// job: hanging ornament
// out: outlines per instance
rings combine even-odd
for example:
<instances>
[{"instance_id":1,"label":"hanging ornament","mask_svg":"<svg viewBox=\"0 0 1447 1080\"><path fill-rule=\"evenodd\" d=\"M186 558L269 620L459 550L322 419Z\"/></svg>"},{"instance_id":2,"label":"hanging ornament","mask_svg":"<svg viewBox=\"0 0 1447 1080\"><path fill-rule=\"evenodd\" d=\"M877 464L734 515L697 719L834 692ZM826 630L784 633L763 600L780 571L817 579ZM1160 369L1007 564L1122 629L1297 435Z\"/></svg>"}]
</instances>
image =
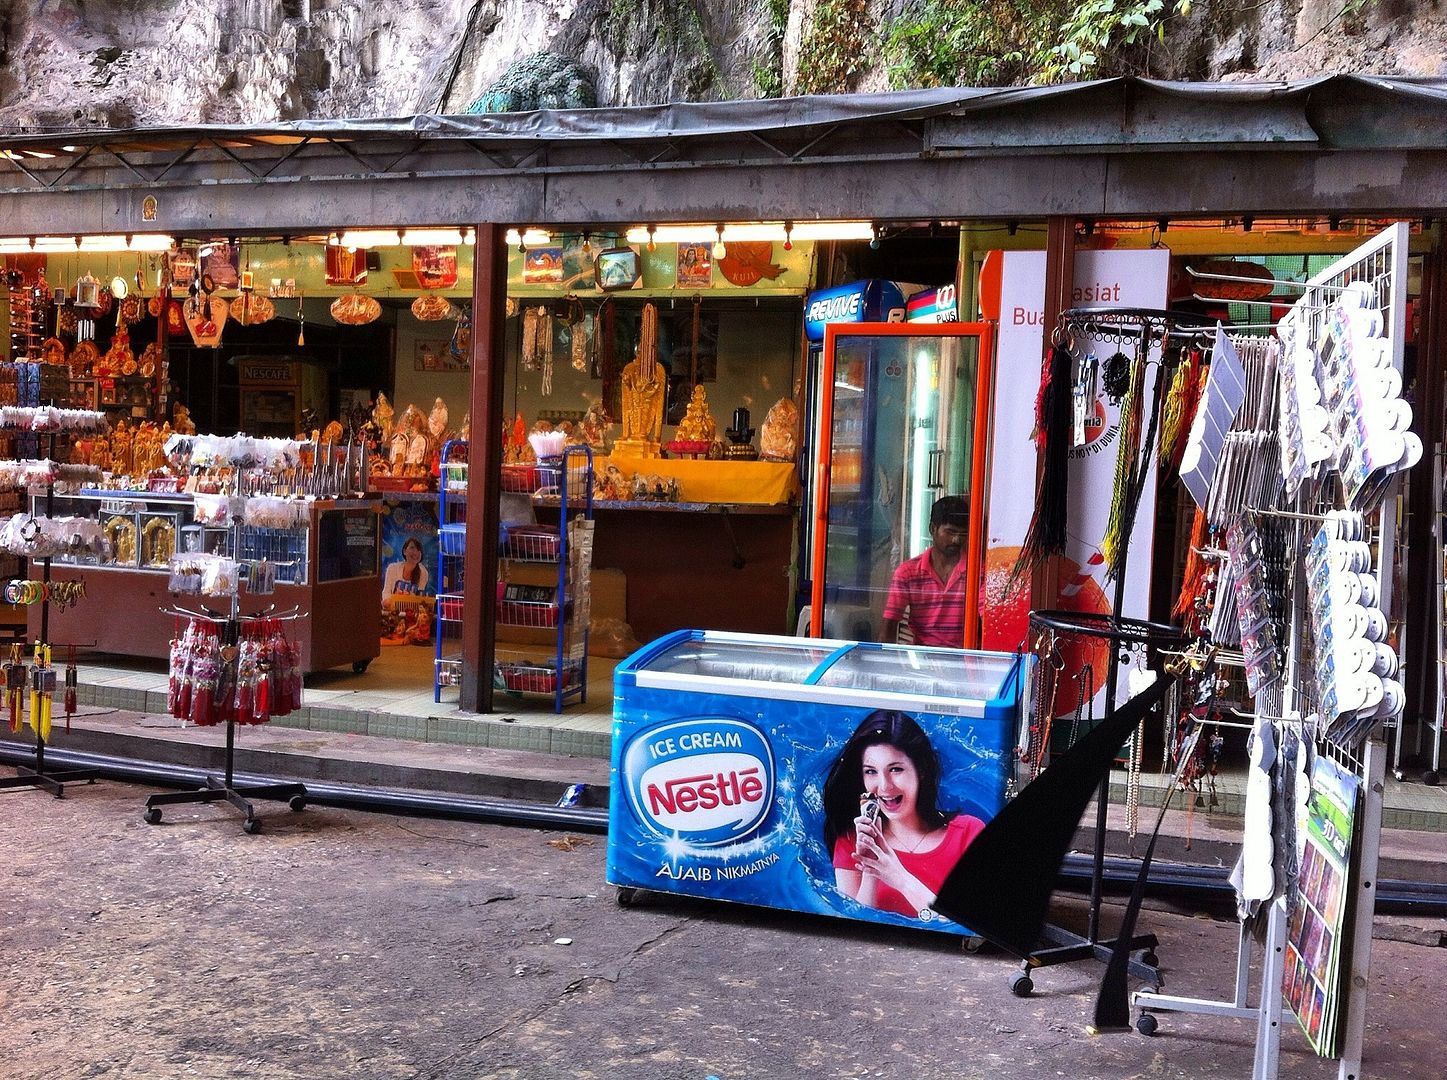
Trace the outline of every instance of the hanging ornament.
<instances>
[{"instance_id":1,"label":"hanging ornament","mask_svg":"<svg viewBox=\"0 0 1447 1080\"><path fill-rule=\"evenodd\" d=\"M269 298L253 293L248 293L239 296L232 300L229 306L230 316L242 325L258 325L269 321L275 317L275 305Z\"/></svg>"},{"instance_id":2,"label":"hanging ornament","mask_svg":"<svg viewBox=\"0 0 1447 1080\"><path fill-rule=\"evenodd\" d=\"M375 298L358 293L340 296L330 306L330 313L338 323L355 326L369 324L381 316L381 305Z\"/></svg>"},{"instance_id":3,"label":"hanging ornament","mask_svg":"<svg viewBox=\"0 0 1447 1080\"><path fill-rule=\"evenodd\" d=\"M450 303L446 298L433 294L425 294L416 298L411 306L411 314L420 321L440 321L446 318L451 307Z\"/></svg>"},{"instance_id":4,"label":"hanging ornament","mask_svg":"<svg viewBox=\"0 0 1447 1080\"><path fill-rule=\"evenodd\" d=\"M305 321L303 301L300 293L298 293L297 300L298 335L297 344L300 347L305 346L304 327Z\"/></svg>"},{"instance_id":5,"label":"hanging ornament","mask_svg":"<svg viewBox=\"0 0 1447 1080\"><path fill-rule=\"evenodd\" d=\"M465 365L470 359L472 347L472 327L470 315L466 312L462 312L458 319L452 336L448 345L448 352L453 359L461 362Z\"/></svg>"}]
</instances>

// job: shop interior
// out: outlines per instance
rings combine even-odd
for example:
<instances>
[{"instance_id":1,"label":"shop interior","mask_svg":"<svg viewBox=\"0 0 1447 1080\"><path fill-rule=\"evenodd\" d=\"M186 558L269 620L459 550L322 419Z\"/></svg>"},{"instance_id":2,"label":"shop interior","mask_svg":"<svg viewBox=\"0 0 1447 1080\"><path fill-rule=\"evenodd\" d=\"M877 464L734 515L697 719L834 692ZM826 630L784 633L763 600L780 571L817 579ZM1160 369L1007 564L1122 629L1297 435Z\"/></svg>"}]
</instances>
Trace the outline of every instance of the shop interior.
<instances>
[{"instance_id":1,"label":"shop interior","mask_svg":"<svg viewBox=\"0 0 1447 1080\"><path fill-rule=\"evenodd\" d=\"M841 528L828 573L872 577L851 600L815 591L817 521L821 343L808 339L806 309L812 294L859 282L897 282L904 301L943 285L955 293L950 311L921 306L924 321L981 320L991 252L1044 250L1044 222L838 222L837 235L755 223L715 226L534 227L508 235L503 520L523 539L534 529L559 531L559 502L529 437L543 429L564 430L564 444L589 446L593 521L586 581L557 581L520 561L505 561L499 593L524 625L498 637L500 707L508 712L608 712L611 665L641 643L684 627L868 638L876 635L888 568L929 542L903 520L883 522L870 540ZM378 627L375 654L308 671L308 687L457 701L446 653L456 632L444 528L466 516L465 443L469 428L473 248L468 230L411 230L178 240L164 250L9 252L6 257L12 299L42 275L51 300L40 314L44 338L30 346L69 372L68 401L103 410L130 437L133 477L139 446L170 430L303 438L315 432L368 440L367 488L379 514L372 577L377 613L357 599L348 616ZM1358 242L1379 222L1238 219L1233 221L1081 221L1077 251L1169 250L1169 306L1242 323L1271 321L1293 295L1281 283L1304 279ZM1192 507L1172 482L1158 488L1149 596L1152 618L1168 619L1188 557ZM889 466L833 446L829 480L837 503L863 492L897 517L926 463L895 447ZM622 372L646 339L664 373L658 447L642 456L619 455ZM1264 289L1206 290L1185 268L1226 262L1256 266ZM229 317L216 343L195 335L180 308L195 295L223 299ZM969 492L982 478L963 465L978 448L959 447L951 470L916 486L922 497ZM529 625L528 590L557 584L550 602L570 625ZM1421 293L1421 255L1435 243L1435 231L1413 222L1412 294ZM860 307L841 319L891 321L904 313ZM73 302L86 279L97 284L100 306L82 309ZM991 620L990 566L982 566L981 620ZM1110 303L1089 281L1076 281L1077 299ZM973 394L956 395L973 426ZM1035 316L984 311L1001 323ZM839 402L850 377L836 368Z\"/></svg>"}]
</instances>

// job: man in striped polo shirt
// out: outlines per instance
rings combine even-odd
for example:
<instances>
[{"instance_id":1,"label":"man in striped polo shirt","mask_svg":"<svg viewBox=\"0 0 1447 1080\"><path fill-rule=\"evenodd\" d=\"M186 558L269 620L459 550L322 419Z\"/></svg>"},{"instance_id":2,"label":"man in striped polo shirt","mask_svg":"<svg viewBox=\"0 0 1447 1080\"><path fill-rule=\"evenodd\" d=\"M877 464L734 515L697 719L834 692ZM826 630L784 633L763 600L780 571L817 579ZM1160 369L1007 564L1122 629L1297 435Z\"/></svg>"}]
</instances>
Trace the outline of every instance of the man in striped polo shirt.
<instances>
[{"instance_id":1,"label":"man in striped polo shirt","mask_svg":"<svg viewBox=\"0 0 1447 1080\"><path fill-rule=\"evenodd\" d=\"M883 640L888 643L897 642L901 620L906 620L915 645L962 648L967 560L962 557L964 544L968 542L968 504L962 496L946 496L937 500L932 507L929 529L933 544L925 552L902 563L894 573L883 611L884 631Z\"/></svg>"}]
</instances>

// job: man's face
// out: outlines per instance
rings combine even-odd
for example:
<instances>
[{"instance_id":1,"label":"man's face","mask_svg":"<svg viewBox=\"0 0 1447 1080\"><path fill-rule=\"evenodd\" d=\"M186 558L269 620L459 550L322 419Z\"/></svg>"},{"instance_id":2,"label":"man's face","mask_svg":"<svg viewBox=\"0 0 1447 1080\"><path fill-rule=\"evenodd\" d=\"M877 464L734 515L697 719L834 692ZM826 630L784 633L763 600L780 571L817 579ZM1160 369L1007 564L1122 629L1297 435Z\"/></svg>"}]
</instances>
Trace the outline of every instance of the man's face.
<instances>
[{"instance_id":1,"label":"man's face","mask_svg":"<svg viewBox=\"0 0 1447 1080\"><path fill-rule=\"evenodd\" d=\"M934 548L946 556L953 558L960 555L962 547L968 538L965 524L948 521L931 527L930 531Z\"/></svg>"}]
</instances>

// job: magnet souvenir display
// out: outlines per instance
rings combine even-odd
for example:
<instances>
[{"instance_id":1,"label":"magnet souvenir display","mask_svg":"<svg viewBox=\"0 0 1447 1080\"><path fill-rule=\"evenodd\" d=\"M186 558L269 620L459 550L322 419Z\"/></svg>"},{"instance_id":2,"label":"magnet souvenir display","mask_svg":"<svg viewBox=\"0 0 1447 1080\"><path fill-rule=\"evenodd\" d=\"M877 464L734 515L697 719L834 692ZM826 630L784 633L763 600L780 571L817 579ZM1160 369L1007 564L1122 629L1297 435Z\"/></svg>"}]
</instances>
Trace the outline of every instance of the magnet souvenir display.
<instances>
[{"instance_id":1,"label":"magnet souvenir display","mask_svg":"<svg viewBox=\"0 0 1447 1080\"><path fill-rule=\"evenodd\" d=\"M1334 511L1325 516L1307 554L1307 580L1311 624L1316 643L1316 675L1326 738L1340 745L1354 746L1379 722L1399 718L1406 698L1397 678L1398 660L1395 650L1385 642L1388 620L1377 605L1380 591L1377 577L1372 572L1372 549L1366 541L1366 523L1360 515L1349 511Z\"/></svg>"}]
</instances>

